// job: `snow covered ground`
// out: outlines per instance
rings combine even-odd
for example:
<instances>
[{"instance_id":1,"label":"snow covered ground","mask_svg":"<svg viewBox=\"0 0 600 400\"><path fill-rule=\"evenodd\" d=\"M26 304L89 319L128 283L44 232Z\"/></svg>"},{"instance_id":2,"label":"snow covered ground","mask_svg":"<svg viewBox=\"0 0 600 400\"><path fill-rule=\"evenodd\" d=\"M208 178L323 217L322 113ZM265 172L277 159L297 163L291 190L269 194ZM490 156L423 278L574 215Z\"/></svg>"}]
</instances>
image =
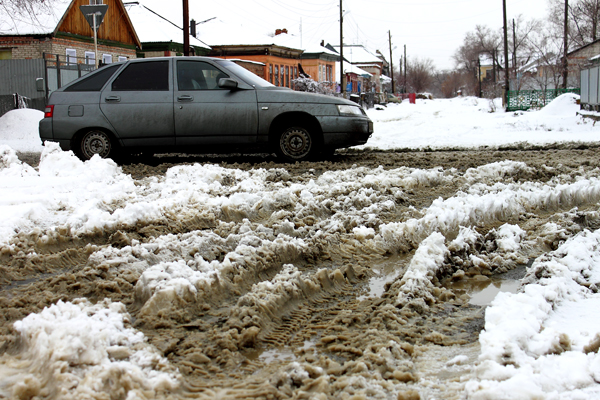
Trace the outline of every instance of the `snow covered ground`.
<instances>
[{"instance_id":1,"label":"snow covered ground","mask_svg":"<svg viewBox=\"0 0 600 400\"><path fill-rule=\"evenodd\" d=\"M597 316L600 305L600 233L591 228L573 229L548 221L534 228L518 226L521 218L549 211L575 214L578 207L589 207L585 218L598 218L600 197L600 170L583 168L577 176L558 175L546 181L529 181L518 178L541 173L524 163L507 160L462 171L442 166L426 170L401 167L391 169L358 167L342 171L334 171L287 185L285 169L234 169L216 165L186 165L171 167L164 176L134 179L112 161L95 158L85 163L50 143L43 148L36 134L40 112L19 109L0 118L0 253L32 258L38 255L20 250L18 236L36 237L37 245L56 245L65 239L110 232L126 232L171 218L179 220L224 216L239 223L229 236L204 230L194 234L165 234L146 242L129 238L123 246L91 249L87 267L103 267L121 273L128 269L136 272L135 295L139 318L179 305L198 305L233 274L247 280L261 273L248 273L264 257L279 258L284 265L272 279L257 282L238 301L239 309L231 314L243 327L226 340L248 342L265 329L256 310L273 310L302 297L302 293L344 281L339 270L325 279L320 271L309 277L293 262L299 258L309 258L335 238L355 257L373 258L415 250L404 271L391 274L389 290L395 294L392 309L425 313L445 295L437 280L443 275L458 279L470 270L497 272L526 263L532 248L557 247L535 258L517 293L500 293L485 311L485 327L480 336L477 360L458 353L444 368L465 373L455 383L462 399L600 399L600 324ZM99 392L125 392L126 398L154 398L179 390L183 378L174 366L133 326L125 305L107 300L95 304L82 300L56 303L13 324L20 343L18 354L6 353L0 359L0 397L27 398L31 396L77 398ZM367 111L375 124L375 134L363 148L394 149L490 148L561 143L600 143L599 127L576 115L575 95L563 95L541 111L504 113L496 103L478 99L423 100ZM338 380L339 399L353 394L377 398L398 398L405 388L406 349L392 340L386 346L361 352L362 362L343 388ZM397 211L408 191L453 184L459 188L453 197L434 199L428 207ZM318 382L334 386L331 369L310 369L306 363L293 362L281 371L287 382ZM480 249L487 239L475 229L495 224L492 254ZM41 152L37 170L19 160L15 152ZM422 391L421 398L436 399L435 391ZM214 248L223 249L224 257L209 257ZM387 365L391 375L380 372L382 363ZM114 381L117 389L101 386Z\"/></svg>"}]
</instances>

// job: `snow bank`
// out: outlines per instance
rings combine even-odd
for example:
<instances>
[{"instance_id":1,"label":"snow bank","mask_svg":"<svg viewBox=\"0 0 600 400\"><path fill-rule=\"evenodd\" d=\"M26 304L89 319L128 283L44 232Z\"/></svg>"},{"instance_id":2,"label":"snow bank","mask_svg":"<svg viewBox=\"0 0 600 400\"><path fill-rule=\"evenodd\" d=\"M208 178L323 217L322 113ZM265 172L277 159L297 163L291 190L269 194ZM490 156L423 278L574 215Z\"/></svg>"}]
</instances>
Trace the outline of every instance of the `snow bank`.
<instances>
[{"instance_id":1,"label":"snow bank","mask_svg":"<svg viewBox=\"0 0 600 400\"><path fill-rule=\"evenodd\" d=\"M562 399L592 398L600 395L600 388L597 383L600 379L600 356L597 351L600 346L600 323L597 318L593 318L600 306L600 251L600 231L593 232L585 231L566 242L556 251L540 258L533 265L518 294L500 293L486 311L485 329L480 336L481 349L480 362L477 371L477 380L471 381L465 386L470 399L529 399L533 398Z\"/></svg>"},{"instance_id":2,"label":"snow bank","mask_svg":"<svg viewBox=\"0 0 600 400\"><path fill-rule=\"evenodd\" d=\"M129 326L130 320L124 305L106 300L94 305L83 298L72 303L59 302L14 324L21 344L17 355L4 355L0 360L0 396L8 398L53 397L72 399L109 397L134 398L153 398L163 392L177 390L180 377L178 371L150 345L146 343L144 335Z\"/></svg>"},{"instance_id":3,"label":"snow bank","mask_svg":"<svg viewBox=\"0 0 600 400\"><path fill-rule=\"evenodd\" d=\"M15 150L21 152L31 152L40 153L43 149L42 143L39 134L39 122L43 117L44 113L38 110L26 109L19 109L10 111L0 117L0 144L8 145Z\"/></svg>"},{"instance_id":4,"label":"snow bank","mask_svg":"<svg viewBox=\"0 0 600 400\"><path fill-rule=\"evenodd\" d=\"M383 111L372 109L366 112L374 122L374 135L363 148L398 149L491 148L520 145L543 145L568 142L599 142L597 132L592 122L582 119L576 115L579 107L573 101L579 96L571 94L564 94L539 111L505 113L499 102L471 97L447 99L425 100L417 100L417 104L408 104L390 105Z\"/></svg>"}]
</instances>

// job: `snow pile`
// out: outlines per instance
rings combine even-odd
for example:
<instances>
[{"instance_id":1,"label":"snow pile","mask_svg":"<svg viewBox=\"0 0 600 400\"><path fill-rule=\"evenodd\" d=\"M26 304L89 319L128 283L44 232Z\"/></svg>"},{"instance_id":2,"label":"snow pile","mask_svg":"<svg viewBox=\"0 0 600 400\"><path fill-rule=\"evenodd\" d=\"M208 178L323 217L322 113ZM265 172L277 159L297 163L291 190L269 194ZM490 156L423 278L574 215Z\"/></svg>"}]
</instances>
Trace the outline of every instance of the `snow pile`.
<instances>
[{"instance_id":1,"label":"snow pile","mask_svg":"<svg viewBox=\"0 0 600 400\"><path fill-rule=\"evenodd\" d=\"M0 360L0 396L8 398L30 398L34 396L53 398L58 397L66 399L97 398L153 398L162 393L178 389L180 376L176 369L151 346L146 343L144 335L129 327L130 318L123 304L106 301L93 305L83 298L72 303L59 302L14 324L21 344L19 353L15 356L4 355Z\"/></svg>"},{"instance_id":2,"label":"snow pile","mask_svg":"<svg viewBox=\"0 0 600 400\"><path fill-rule=\"evenodd\" d=\"M416 251L407 269L399 283L400 289L396 302L396 306L401 307L409 305L421 313L428 309L428 306L435 302L435 298L433 293L436 289L431 281L438 275L449 252L445 244L445 239L442 234L435 232L423 241Z\"/></svg>"},{"instance_id":3,"label":"snow pile","mask_svg":"<svg viewBox=\"0 0 600 400\"><path fill-rule=\"evenodd\" d=\"M600 387L596 384L600 379L600 323L597 318L591 318L600 308L600 231L593 232L585 231L566 242L556 251L535 261L519 294L500 293L486 311L485 330L480 334L481 352L476 380L471 381L465 386L470 399L523 399L538 398L575 399L596 397L600 395Z\"/></svg>"},{"instance_id":4,"label":"snow pile","mask_svg":"<svg viewBox=\"0 0 600 400\"><path fill-rule=\"evenodd\" d=\"M366 112L374 122L374 134L362 148L397 149L422 149L469 148L497 148L503 146L513 146L540 145L571 142L599 142L597 132L592 121L582 119L575 114L580 110L574 101L578 96L571 94L564 94L539 111L505 113L499 103L473 97L429 100L417 100L416 104L389 104L385 111L371 109Z\"/></svg>"},{"instance_id":5,"label":"snow pile","mask_svg":"<svg viewBox=\"0 0 600 400\"><path fill-rule=\"evenodd\" d=\"M545 116L568 117L572 117L580 110L580 106L577 105L577 101L580 97L579 95L571 93L566 93L561 95L544 107L539 111L539 115Z\"/></svg>"},{"instance_id":6,"label":"snow pile","mask_svg":"<svg viewBox=\"0 0 600 400\"><path fill-rule=\"evenodd\" d=\"M56 143L47 143L42 154L38 172L18 160L12 151L3 146L1 162L4 168L0 168L0 236L0 244L6 241L17 232L52 226L66 226L66 230L74 234L94 232L117 223L129 223L157 214L157 210L151 205L147 204L143 207L126 205L123 209L113 213L111 204L117 204L125 202L134 196L135 186L131 177L124 175L119 167L111 160L106 160L96 157L85 163L76 158L72 152L62 152Z\"/></svg>"},{"instance_id":7,"label":"snow pile","mask_svg":"<svg viewBox=\"0 0 600 400\"><path fill-rule=\"evenodd\" d=\"M29 152L40 153L43 149L42 143L39 134L39 122L43 117L44 114L40 111L31 109L19 109L10 111L0 117L0 144L4 144L9 146L15 150L21 152Z\"/></svg>"}]
</instances>

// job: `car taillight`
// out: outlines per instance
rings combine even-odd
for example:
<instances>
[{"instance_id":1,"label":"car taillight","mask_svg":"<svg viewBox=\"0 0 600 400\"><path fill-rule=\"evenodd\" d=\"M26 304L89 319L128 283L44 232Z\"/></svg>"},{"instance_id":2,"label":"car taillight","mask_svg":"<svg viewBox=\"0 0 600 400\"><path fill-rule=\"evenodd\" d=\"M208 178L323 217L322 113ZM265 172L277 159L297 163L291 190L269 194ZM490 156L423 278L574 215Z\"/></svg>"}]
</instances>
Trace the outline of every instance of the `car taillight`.
<instances>
[{"instance_id":1,"label":"car taillight","mask_svg":"<svg viewBox=\"0 0 600 400\"><path fill-rule=\"evenodd\" d=\"M45 107L44 119L45 118L51 118L53 117L54 105L49 105Z\"/></svg>"}]
</instances>

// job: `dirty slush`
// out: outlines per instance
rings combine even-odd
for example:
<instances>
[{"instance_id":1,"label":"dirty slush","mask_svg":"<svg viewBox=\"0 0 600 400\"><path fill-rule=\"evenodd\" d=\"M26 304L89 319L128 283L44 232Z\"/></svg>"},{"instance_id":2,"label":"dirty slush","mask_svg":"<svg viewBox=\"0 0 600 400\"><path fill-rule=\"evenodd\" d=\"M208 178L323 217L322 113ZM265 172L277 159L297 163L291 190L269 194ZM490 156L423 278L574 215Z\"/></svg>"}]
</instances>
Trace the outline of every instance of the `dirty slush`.
<instances>
[{"instance_id":1,"label":"dirty slush","mask_svg":"<svg viewBox=\"0 0 600 400\"><path fill-rule=\"evenodd\" d=\"M181 179L182 185L208 168L217 169L216 184L205 193L230 199L253 192L242 184L255 176L265 197L253 206L193 201L166 211L160 217L75 236L67 227L21 232L0 248L0 395L11 398L114 399L246 398L265 399L461 399L479 350L478 336L484 325L485 306L471 302L471 294L508 274L521 279L533 259L557 248L560 242L586 228L600 226L600 217L594 196L558 202L533 202L488 213L475 211L454 221L441 221L432 210L460 198L464 207L478 207L472 202L503 185L514 187L572 183L582 176L598 176L600 149L549 148L539 150L403 152L342 151L330 162L287 165L251 157L178 159L175 163L132 164L121 167L141 191L165 179ZM500 241L518 230L520 247L501 246ZM543 227L550 222L560 227L559 234L544 234ZM99 331L97 341L86 342L86 332ZM127 204L104 204L111 213ZM20 157L36 167L36 160Z\"/></svg>"}]
</instances>

